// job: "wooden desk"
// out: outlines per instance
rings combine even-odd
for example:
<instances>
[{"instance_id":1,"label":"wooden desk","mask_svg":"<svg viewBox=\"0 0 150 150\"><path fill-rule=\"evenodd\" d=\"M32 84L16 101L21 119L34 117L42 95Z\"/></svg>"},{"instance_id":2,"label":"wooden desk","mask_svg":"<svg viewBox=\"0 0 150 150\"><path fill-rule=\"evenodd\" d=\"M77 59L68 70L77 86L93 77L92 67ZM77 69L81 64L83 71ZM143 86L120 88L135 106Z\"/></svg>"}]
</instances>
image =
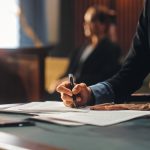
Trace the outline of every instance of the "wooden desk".
<instances>
[{"instance_id":1,"label":"wooden desk","mask_svg":"<svg viewBox=\"0 0 150 150\"><path fill-rule=\"evenodd\" d=\"M29 141L22 138L20 138L16 136L1 132L0 133L0 149L8 149L9 146L9 149L14 149L14 150L18 148L37 150L61 150L63 149L59 149L55 147L48 146L43 144L38 143Z\"/></svg>"}]
</instances>

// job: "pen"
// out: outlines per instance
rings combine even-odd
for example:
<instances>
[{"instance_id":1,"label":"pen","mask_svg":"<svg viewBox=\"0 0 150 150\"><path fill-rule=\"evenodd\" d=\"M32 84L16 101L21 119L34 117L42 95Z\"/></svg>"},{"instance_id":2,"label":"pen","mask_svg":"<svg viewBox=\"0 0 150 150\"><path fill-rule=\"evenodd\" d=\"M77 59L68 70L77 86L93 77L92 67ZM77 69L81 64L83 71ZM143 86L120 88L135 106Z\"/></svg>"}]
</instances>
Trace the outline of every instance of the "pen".
<instances>
[{"instance_id":1,"label":"pen","mask_svg":"<svg viewBox=\"0 0 150 150\"><path fill-rule=\"evenodd\" d=\"M73 74L69 74L68 77L69 75L70 86L71 91L74 87L74 79ZM75 108L77 108L76 100L76 96L74 95L72 96L73 100L73 103Z\"/></svg>"},{"instance_id":2,"label":"pen","mask_svg":"<svg viewBox=\"0 0 150 150\"><path fill-rule=\"evenodd\" d=\"M35 123L28 121L10 121L12 122L8 122L0 123L0 127L17 127L30 126L34 126L35 124Z\"/></svg>"}]
</instances>

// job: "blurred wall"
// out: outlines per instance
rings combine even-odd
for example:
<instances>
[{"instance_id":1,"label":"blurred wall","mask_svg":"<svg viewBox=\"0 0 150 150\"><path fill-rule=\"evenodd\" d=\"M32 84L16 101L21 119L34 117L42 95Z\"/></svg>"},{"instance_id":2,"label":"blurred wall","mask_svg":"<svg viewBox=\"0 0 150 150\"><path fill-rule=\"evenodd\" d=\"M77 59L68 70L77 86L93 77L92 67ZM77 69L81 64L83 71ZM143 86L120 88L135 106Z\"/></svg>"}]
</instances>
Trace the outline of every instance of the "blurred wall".
<instances>
[{"instance_id":1,"label":"blurred wall","mask_svg":"<svg viewBox=\"0 0 150 150\"><path fill-rule=\"evenodd\" d=\"M48 36L50 44L56 45L56 46L55 50L51 52L51 55L58 56L67 56L71 53L70 52L74 47L74 25L74 20L73 11L74 13L73 1L69 0L45 0L46 2L46 13L48 32Z\"/></svg>"},{"instance_id":2,"label":"blurred wall","mask_svg":"<svg viewBox=\"0 0 150 150\"><path fill-rule=\"evenodd\" d=\"M51 44L55 44L59 42L60 39L59 38L60 34L59 36L60 20L60 0L46 0L45 5L46 3L46 11L45 9L46 13L46 17L48 30L48 37L49 41Z\"/></svg>"},{"instance_id":3,"label":"blurred wall","mask_svg":"<svg viewBox=\"0 0 150 150\"><path fill-rule=\"evenodd\" d=\"M130 47L132 39L136 30L136 26L137 26L138 19L143 8L144 0L116 0L116 6L117 16L118 32L119 42L122 48L123 48L123 52L125 55L128 51Z\"/></svg>"}]
</instances>

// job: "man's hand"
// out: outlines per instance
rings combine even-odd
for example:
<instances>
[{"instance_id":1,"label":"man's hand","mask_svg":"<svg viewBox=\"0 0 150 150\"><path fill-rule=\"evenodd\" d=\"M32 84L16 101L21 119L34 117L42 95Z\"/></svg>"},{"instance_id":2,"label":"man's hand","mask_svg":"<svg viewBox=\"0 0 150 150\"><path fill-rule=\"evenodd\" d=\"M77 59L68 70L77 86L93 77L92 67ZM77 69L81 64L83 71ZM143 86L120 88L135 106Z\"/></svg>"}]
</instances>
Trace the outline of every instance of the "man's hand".
<instances>
[{"instance_id":1,"label":"man's hand","mask_svg":"<svg viewBox=\"0 0 150 150\"><path fill-rule=\"evenodd\" d=\"M61 94L61 98L63 101L65 105L65 106L70 107L74 107L73 100L72 98L73 94L76 95L76 103L78 106L82 106L86 104L86 103L90 101L91 97L91 89L88 87L87 87L85 83L76 84L74 88L73 87L72 92L69 88L70 86L70 82L68 81L66 81L57 86L56 90Z\"/></svg>"}]
</instances>

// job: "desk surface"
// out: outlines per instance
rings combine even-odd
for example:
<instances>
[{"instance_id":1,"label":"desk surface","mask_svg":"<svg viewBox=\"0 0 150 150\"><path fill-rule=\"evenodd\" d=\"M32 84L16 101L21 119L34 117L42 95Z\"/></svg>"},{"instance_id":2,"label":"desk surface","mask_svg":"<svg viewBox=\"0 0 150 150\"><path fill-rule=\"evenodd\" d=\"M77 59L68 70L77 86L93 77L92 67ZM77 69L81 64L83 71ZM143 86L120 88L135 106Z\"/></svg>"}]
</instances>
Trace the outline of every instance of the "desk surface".
<instances>
[{"instance_id":1,"label":"desk surface","mask_svg":"<svg viewBox=\"0 0 150 150\"><path fill-rule=\"evenodd\" d=\"M148 118L140 118L142 119L138 119L126 122L111 126L105 127L92 126L88 125L76 127L69 127L41 122L36 122L36 126L20 127L6 127L0 128L0 131L3 132L15 135L31 141L44 144L50 146L55 146L59 148L71 150L79 150L83 149L90 150L96 150L100 149L107 150L125 150L129 149L136 150L148 150L150 147L150 119ZM24 115L19 115L5 114L1 113L0 116L6 116L18 118L24 118L29 117Z\"/></svg>"}]
</instances>

